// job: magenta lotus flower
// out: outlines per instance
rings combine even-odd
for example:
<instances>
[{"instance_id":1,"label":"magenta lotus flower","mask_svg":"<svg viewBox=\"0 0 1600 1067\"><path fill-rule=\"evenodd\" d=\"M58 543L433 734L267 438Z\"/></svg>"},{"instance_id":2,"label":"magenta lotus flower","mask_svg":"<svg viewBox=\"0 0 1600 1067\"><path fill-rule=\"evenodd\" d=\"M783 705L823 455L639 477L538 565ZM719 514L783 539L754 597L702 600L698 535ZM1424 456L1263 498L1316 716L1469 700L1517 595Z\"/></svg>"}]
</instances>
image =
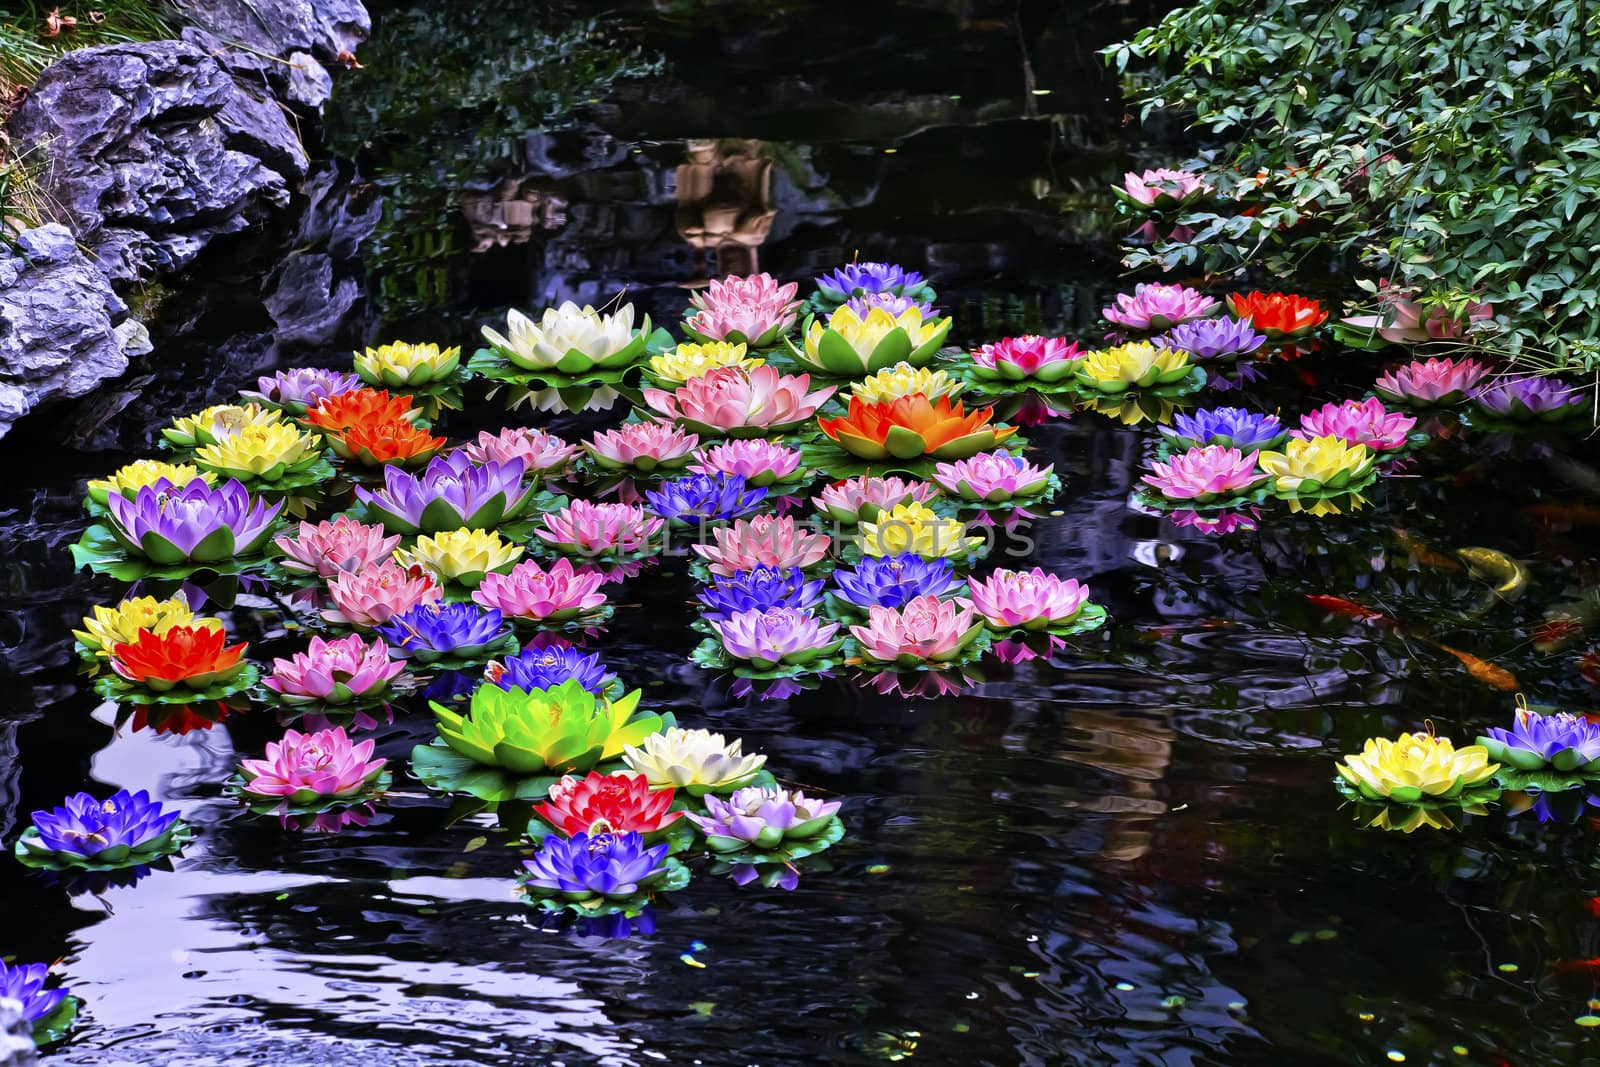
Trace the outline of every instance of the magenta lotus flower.
<instances>
[{"instance_id":1,"label":"magenta lotus flower","mask_svg":"<svg viewBox=\"0 0 1600 1067\"><path fill-rule=\"evenodd\" d=\"M872 522L877 520L880 513L891 511L897 506L908 503L926 504L938 495L937 487L929 483L904 479L894 476L860 476L827 485L814 499L816 510L840 523L853 524L862 521Z\"/></svg>"},{"instance_id":2,"label":"magenta lotus flower","mask_svg":"<svg viewBox=\"0 0 1600 1067\"><path fill-rule=\"evenodd\" d=\"M273 542L285 554L279 563L285 570L327 578L341 573L361 570L389 559L402 540L400 535L387 536L382 526L363 523L342 515L319 523L301 522L297 536L279 535Z\"/></svg>"},{"instance_id":3,"label":"magenta lotus flower","mask_svg":"<svg viewBox=\"0 0 1600 1067\"><path fill-rule=\"evenodd\" d=\"M484 430L479 433L476 442L464 445L462 450L474 461L480 463L522 461L526 472L539 477L553 477L567 470L580 452L579 446L567 442L558 436L536 428L507 427L494 434Z\"/></svg>"},{"instance_id":4,"label":"magenta lotus flower","mask_svg":"<svg viewBox=\"0 0 1600 1067\"><path fill-rule=\"evenodd\" d=\"M1169 209L1189 203L1212 191L1212 187L1198 173L1181 169L1157 168L1138 173L1130 171L1125 174L1122 186L1113 190L1125 199L1145 208Z\"/></svg>"},{"instance_id":5,"label":"magenta lotus flower","mask_svg":"<svg viewBox=\"0 0 1600 1067\"><path fill-rule=\"evenodd\" d=\"M1107 321L1132 329L1143 331L1167 330L1180 324L1216 314L1221 306L1217 300L1188 287L1175 284L1146 283L1137 285L1134 294L1123 293L1116 296L1114 305L1103 309L1102 314Z\"/></svg>"},{"instance_id":6,"label":"magenta lotus flower","mask_svg":"<svg viewBox=\"0 0 1600 1067\"><path fill-rule=\"evenodd\" d=\"M829 536L801 529L792 516L757 515L747 520L736 520L732 525L713 529L714 545L694 544L692 549L709 564L712 573L722 577L763 565L780 569L808 568L820 562L826 555L831 542Z\"/></svg>"},{"instance_id":7,"label":"magenta lotus flower","mask_svg":"<svg viewBox=\"0 0 1600 1067\"><path fill-rule=\"evenodd\" d=\"M997 570L984 580L968 578L968 588L972 607L992 628L1006 630L1019 627L1032 630L1039 630L1070 623L1086 604L1089 588L1073 579L1064 579L1036 567L1030 571Z\"/></svg>"},{"instance_id":8,"label":"magenta lotus flower","mask_svg":"<svg viewBox=\"0 0 1600 1067\"><path fill-rule=\"evenodd\" d=\"M1381 400L1375 397L1360 401L1332 402L1302 416L1300 427L1290 435L1295 438L1304 439L1335 435L1352 445L1363 444L1376 451L1388 451L1400 448L1407 442L1407 437L1417 421L1415 417L1387 410Z\"/></svg>"},{"instance_id":9,"label":"magenta lotus flower","mask_svg":"<svg viewBox=\"0 0 1600 1067\"><path fill-rule=\"evenodd\" d=\"M1178 510L1171 513L1168 517L1175 526L1193 529L1203 534L1220 536L1237 531L1251 531L1257 529L1259 524L1260 510L1256 508L1200 512L1189 510Z\"/></svg>"},{"instance_id":10,"label":"magenta lotus flower","mask_svg":"<svg viewBox=\"0 0 1600 1067\"><path fill-rule=\"evenodd\" d=\"M653 388L644 389L644 397L649 406L703 436L757 437L789 431L809 419L837 388L830 386L808 393L809 375L781 375L775 367L765 365L748 369L735 366L717 368L700 377L690 379L672 392Z\"/></svg>"},{"instance_id":11,"label":"magenta lotus flower","mask_svg":"<svg viewBox=\"0 0 1600 1067\"><path fill-rule=\"evenodd\" d=\"M1382 398L1391 402L1409 402L1426 405L1450 406L1462 403L1489 372L1487 365L1470 358L1457 361L1446 358L1432 358L1425 361L1414 361L1379 377L1374 384L1374 391Z\"/></svg>"},{"instance_id":12,"label":"magenta lotus flower","mask_svg":"<svg viewBox=\"0 0 1600 1067\"><path fill-rule=\"evenodd\" d=\"M593 556L635 553L644 549L662 528L664 520L648 514L642 506L622 503L596 503L584 500L576 500L560 510L543 516L542 525L533 531L540 540L566 555Z\"/></svg>"},{"instance_id":13,"label":"magenta lotus flower","mask_svg":"<svg viewBox=\"0 0 1600 1067\"><path fill-rule=\"evenodd\" d=\"M945 601L932 593L912 599L901 609L878 606L868 608L868 624L850 627L863 657L876 662L911 667L930 662L949 662L962 657L984 628L984 622L975 620L973 606L964 599Z\"/></svg>"},{"instance_id":14,"label":"magenta lotus flower","mask_svg":"<svg viewBox=\"0 0 1600 1067\"><path fill-rule=\"evenodd\" d=\"M844 643L837 624L818 619L808 608L772 607L765 609L755 608L735 613L723 619L711 619L710 623L728 656L747 662L759 670L771 670L780 666L804 666L838 650Z\"/></svg>"},{"instance_id":15,"label":"magenta lotus flower","mask_svg":"<svg viewBox=\"0 0 1600 1067\"><path fill-rule=\"evenodd\" d=\"M263 684L279 694L286 704L319 702L330 705L346 704L358 699L379 695L404 668L404 663L390 659L385 641L376 638L369 646L359 633L334 640L313 636L306 651L274 660L273 671Z\"/></svg>"},{"instance_id":16,"label":"magenta lotus flower","mask_svg":"<svg viewBox=\"0 0 1600 1067\"><path fill-rule=\"evenodd\" d=\"M934 469L932 480L946 491L965 500L998 503L1037 495L1045 490L1053 473L1053 464L1038 468L1003 448L992 452L979 454L964 460L940 463Z\"/></svg>"},{"instance_id":17,"label":"magenta lotus flower","mask_svg":"<svg viewBox=\"0 0 1600 1067\"><path fill-rule=\"evenodd\" d=\"M384 770L386 759L371 759L375 742L370 739L353 744L344 729L339 728L303 734L290 728L280 741L268 742L264 759L245 759L240 763L241 793L247 800L281 800L287 806L306 805L352 797L371 790Z\"/></svg>"},{"instance_id":18,"label":"magenta lotus flower","mask_svg":"<svg viewBox=\"0 0 1600 1067\"><path fill-rule=\"evenodd\" d=\"M1219 498L1243 494L1265 479L1266 474L1257 469L1257 452L1242 453L1239 449L1216 446L1190 448L1187 452L1173 454L1167 462L1152 462L1152 472L1141 479L1167 499L1203 503Z\"/></svg>"},{"instance_id":19,"label":"magenta lotus flower","mask_svg":"<svg viewBox=\"0 0 1600 1067\"><path fill-rule=\"evenodd\" d=\"M1085 355L1076 342L1068 343L1064 338L1024 335L981 346L972 353L974 371L982 378L1013 380L1035 378L1047 382L1058 381L1072 374L1076 361Z\"/></svg>"},{"instance_id":20,"label":"magenta lotus flower","mask_svg":"<svg viewBox=\"0 0 1600 1067\"><path fill-rule=\"evenodd\" d=\"M557 560L547 571L534 560L525 560L504 574L488 574L472 595L473 601L484 607L500 611L505 618L545 622L567 621L605 605L606 595L598 591L605 581L605 576L598 572L576 571L569 559Z\"/></svg>"},{"instance_id":21,"label":"magenta lotus flower","mask_svg":"<svg viewBox=\"0 0 1600 1067\"><path fill-rule=\"evenodd\" d=\"M429 574L418 569L408 571L392 560L354 572L342 572L328 581L328 592L334 607L323 612L323 617L330 622L366 629L387 623L393 616L404 613L419 604L438 601L442 596L442 589Z\"/></svg>"},{"instance_id":22,"label":"magenta lotus flower","mask_svg":"<svg viewBox=\"0 0 1600 1067\"><path fill-rule=\"evenodd\" d=\"M648 420L623 424L616 428L596 433L584 447L596 464L606 470L635 469L642 472L683 467L690 461L690 454L699 442L698 436L665 421Z\"/></svg>"},{"instance_id":23,"label":"magenta lotus flower","mask_svg":"<svg viewBox=\"0 0 1600 1067\"><path fill-rule=\"evenodd\" d=\"M771 348L793 328L798 317L797 283L778 284L768 273L743 277L735 276L711 281L706 289L692 295L689 302L697 310L683 321L684 332L700 342L724 341L745 344L751 349Z\"/></svg>"},{"instance_id":24,"label":"magenta lotus flower","mask_svg":"<svg viewBox=\"0 0 1600 1067\"><path fill-rule=\"evenodd\" d=\"M692 472L709 475L725 474L743 477L747 486L758 488L769 487L795 473L800 468L801 456L800 450L757 438L732 440L700 448L694 455L696 462L689 467Z\"/></svg>"}]
</instances>

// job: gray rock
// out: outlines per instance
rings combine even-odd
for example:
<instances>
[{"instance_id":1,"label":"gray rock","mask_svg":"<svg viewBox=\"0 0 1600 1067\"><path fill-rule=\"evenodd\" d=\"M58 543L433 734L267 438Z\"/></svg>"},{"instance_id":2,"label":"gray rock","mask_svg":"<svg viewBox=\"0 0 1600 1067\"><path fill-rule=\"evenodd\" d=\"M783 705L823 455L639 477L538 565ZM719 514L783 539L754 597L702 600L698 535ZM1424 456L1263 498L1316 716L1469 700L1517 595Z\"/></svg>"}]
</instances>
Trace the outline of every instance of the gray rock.
<instances>
[{"instance_id":1,"label":"gray rock","mask_svg":"<svg viewBox=\"0 0 1600 1067\"><path fill-rule=\"evenodd\" d=\"M37 1062L31 1024L24 1016L22 1003L14 998L0 998L0 1067L29 1067Z\"/></svg>"},{"instance_id":2,"label":"gray rock","mask_svg":"<svg viewBox=\"0 0 1600 1067\"><path fill-rule=\"evenodd\" d=\"M279 348L299 344L311 346L328 344L334 340L345 317L360 295L359 285L352 277L336 280L332 257L322 253L307 252L291 254L280 274L277 287L264 302L277 327L276 338Z\"/></svg>"},{"instance_id":3,"label":"gray rock","mask_svg":"<svg viewBox=\"0 0 1600 1067\"><path fill-rule=\"evenodd\" d=\"M287 57L293 52L308 52L325 62L336 62L353 53L371 32L370 16L358 0L175 0L176 5L190 21L232 45L239 45L270 56Z\"/></svg>"},{"instance_id":4,"label":"gray rock","mask_svg":"<svg viewBox=\"0 0 1600 1067\"><path fill-rule=\"evenodd\" d=\"M302 51L291 52L287 59L289 71L284 91L289 103L320 112L322 106L330 97L332 90L332 76L322 64L310 54Z\"/></svg>"}]
</instances>

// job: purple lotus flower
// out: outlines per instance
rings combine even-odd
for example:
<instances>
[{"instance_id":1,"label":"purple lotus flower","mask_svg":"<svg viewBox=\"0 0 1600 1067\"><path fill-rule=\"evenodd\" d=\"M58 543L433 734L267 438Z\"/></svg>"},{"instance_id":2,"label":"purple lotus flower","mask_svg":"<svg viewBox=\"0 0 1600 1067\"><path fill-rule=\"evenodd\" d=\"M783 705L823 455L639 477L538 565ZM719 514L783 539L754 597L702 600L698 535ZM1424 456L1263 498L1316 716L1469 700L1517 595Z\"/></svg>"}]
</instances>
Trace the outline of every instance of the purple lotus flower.
<instances>
[{"instance_id":1,"label":"purple lotus flower","mask_svg":"<svg viewBox=\"0 0 1600 1067\"><path fill-rule=\"evenodd\" d=\"M417 604L374 630L400 656L421 663L430 663L445 655L469 658L483 652L491 645L504 639L510 631L500 610L482 608L477 603L437 601Z\"/></svg>"},{"instance_id":2,"label":"purple lotus flower","mask_svg":"<svg viewBox=\"0 0 1600 1067\"><path fill-rule=\"evenodd\" d=\"M131 498L115 493L107 496L111 532L126 548L161 565L217 562L255 554L264 545L284 504L268 504L252 498L240 482L232 478L214 489L198 478L179 488L164 478L142 488Z\"/></svg>"},{"instance_id":3,"label":"purple lotus flower","mask_svg":"<svg viewBox=\"0 0 1600 1067\"><path fill-rule=\"evenodd\" d=\"M380 521L390 533L408 534L445 532L463 528L488 530L521 512L533 494L533 484L523 485L524 465L520 460L478 463L461 452L433 459L419 476L392 464L384 469L385 487L375 493L358 485L354 491L374 521Z\"/></svg>"},{"instance_id":4,"label":"purple lotus flower","mask_svg":"<svg viewBox=\"0 0 1600 1067\"><path fill-rule=\"evenodd\" d=\"M44 984L48 978L49 965L42 963L8 966L0 961L0 997L15 1000L22 1004L22 1015L29 1023L36 1023L52 1014L70 992L66 988L45 989Z\"/></svg>"},{"instance_id":5,"label":"purple lotus flower","mask_svg":"<svg viewBox=\"0 0 1600 1067\"><path fill-rule=\"evenodd\" d=\"M1175 447L1185 449L1215 445L1249 451L1272 448L1281 443L1288 433L1276 415L1258 413L1235 407L1222 407L1175 415L1171 426L1159 426L1159 430Z\"/></svg>"},{"instance_id":6,"label":"purple lotus flower","mask_svg":"<svg viewBox=\"0 0 1600 1067\"><path fill-rule=\"evenodd\" d=\"M527 691L551 689L569 680L576 680L587 691L599 695L617 681L617 675L608 672L598 653L586 653L574 646L530 647L498 664L491 664L486 675L490 683L503 689L519 689Z\"/></svg>"},{"instance_id":7,"label":"purple lotus flower","mask_svg":"<svg viewBox=\"0 0 1600 1067\"><path fill-rule=\"evenodd\" d=\"M838 589L836 594L849 603L863 610L876 606L899 609L918 597L930 594L941 596L962 584L954 575L952 561L945 558L930 560L909 553L889 556L863 558L853 571L836 571L833 577Z\"/></svg>"},{"instance_id":8,"label":"purple lotus flower","mask_svg":"<svg viewBox=\"0 0 1600 1067\"><path fill-rule=\"evenodd\" d=\"M848 263L829 274L816 277L815 282L820 295L832 304L841 304L853 297L876 294L886 294L931 299L932 295L920 273L907 271L898 265L880 262Z\"/></svg>"},{"instance_id":9,"label":"purple lotus flower","mask_svg":"<svg viewBox=\"0 0 1600 1067\"><path fill-rule=\"evenodd\" d=\"M1257 350L1267 341L1266 336L1256 331L1249 322L1224 316L1185 322L1168 331L1161 342L1169 348L1188 352L1194 360L1200 361L1241 356Z\"/></svg>"},{"instance_id":10,"label":"purple lotus flower","mask_svg":"<svg viewBox=\"0 0 1600 1067\"><path fill-rule=\"evenodd\" d=\"M725 618L710 621L728 656L747 662L759 670L770 670L779 666L802 666L838 650L843 643L838 624L821 621L809 610L778 607L764 610L755 609L739 612Z\"/></svg>"},{"instance_id":11,"label":"purple lotus flower","mask_svg":"<svg viewBox=\"0 0 1600 1067\"><path fill-rule=\"evenodd\" d=\"M736 613L753 610L762 611L774 608L806 609L815 605L821 597L824 582L820 579L808 581L800 568L780 568L762 564L746 570L739 570L726 577L719 577L698 595L707 620L724 619Z\"/></svg>"},{"instance_id":12,"label":"purple lotus flower","mask_svg":"<svg viewBox=\"0 0 1600 1067\"><path fill-rule=\"evenodd\" d=\"M897 319L905 311L915 307L925 321L934 317L933 309L929 303L916 300L909 297L884 293L877 293L850 298L846 303L863 323L873 308L881 308Z\"/></svg>"},{"instance_id":13,"label":"purple lotus flower","mask_svg":"<svg viewBox=\"0 0 1600 1067\"><path fill-rule=\"evenodd\" d=\"M1582 770L1600 755L1600 726L1579 715L1568 713L1541 714L1525 708L1518 708L1512 729L1491 728L1476 742L1488 750L1490 759L1522 771L1553 770L1564 773Z\"/></svg>"},{"instance_id":14,"label":"purple lotus flower","mask_svg":"<svg viewBox=\"0 0 1600 1067\"><path fill-rule=\"evenodd\" d=\"M751 786L737 790L725 799L709 794L703 798L708 815L688 814L688 818L706 835L708 847L715 851L733 851L749 847L765 850L775 848L785 840L801 840L816 836L841 807L841 801L821 801L806 797L801 790L790 791L780 787Z\"/></svg>"},{"instance_id":15,"label":"purple lotus flower","mask_svg":"<svg viewBox=\"0 0 1600 1067\"><path fill-rule=\"evenodd\" d=\"M696 525L702 522L725 522L751 514L758 510L767 494L767 489L748 487L742 476L721 474L693 474L664 483L659 489L646 491L645 495L652 509L671 523L682 526Z\"/></svg>"},{"instance_id":16,"label":"purple lotus flower","mask_svg":"<svg viewBox=\"0 0 1600 1067\"><path fill-rule=\"evenodd\" d=\"M553 833L546 837L538 854L523 863L525 870L519 880L532 892L540 896L557 895L580 901L597 897L626 897L635 895L666 872L665 860L671 844L645 847L643 836L635 831L621 834L598 834L578 833L567 839Z\"/></svg>"},{"instance_id":17,"label":"purple lotus flower","mask_svg":"<svg viewBox=\"0 0 1600 1067\"><path fill-rule=\"evenodd\" d=\"M1544 377L1525 377L1497 380L1473 393L1473 402L1481 409L1496 416L1511 419L1555 419L1575 412L1584 406L1586 399L1578 389L1558 380Z\"/></svg>"},{"instance_id":18,"label":"purple lotus flower","mask_svg":"<svg viewBox=\"0 0 1600 1067\"><path fill-rule=\"evenodd\" d=\"M1114 305L1102 309L1102 316L1111 323L1142 331L1167 330L1178 325L1215 314L1220 308L1218 301L1196 290L1178 284L1145 283L1137 285L1134 294L1117 294Z\"/></svg>"},{"instance_id":19,"label":"purple lotus flower","mask_svg":"<svg viewBox=\"0 0 1600 1067\"><path fill-rule=\"evenodd\" d=\"M362 386L360 378L354 374L318 368L296 368L288 370L281 370L272 375L259 377L256 390L241 390L242 399L256 401L264 406L284 409L295 415L302 415L308 408L316 406L327 398L348 392Z\"/></svg>"},{"instance_id":20,"label":"purple lotus flower","mask_svg":"<svg viewBox=\"0 0 1600 1067\"><path fill-rule=\"evenodd\" d=\"M38 833L25 835L21 842L32 854L43 857L55 852L65 859L75 858L101 865L145 862L168 851L180 814L166 811L143 790L133 793L122 789L103 801L86 792L67 797L62 807L32 812L33 827Z\"/></svg>"}]
</instances>

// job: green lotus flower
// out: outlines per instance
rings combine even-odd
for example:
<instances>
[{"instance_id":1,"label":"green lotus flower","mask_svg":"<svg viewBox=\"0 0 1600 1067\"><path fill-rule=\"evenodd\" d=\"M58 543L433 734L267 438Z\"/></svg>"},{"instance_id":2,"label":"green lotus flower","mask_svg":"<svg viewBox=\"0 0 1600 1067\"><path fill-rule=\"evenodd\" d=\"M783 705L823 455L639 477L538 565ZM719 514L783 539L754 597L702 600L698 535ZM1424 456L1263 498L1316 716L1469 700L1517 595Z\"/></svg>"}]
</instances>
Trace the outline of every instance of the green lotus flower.
<instances>
[{"instance_id":1,"label":"green lotus flower","mask_svg":"<svg viewBox=\"0 0 1600 1067\"><path fill-rule=\"evenodd\" d=\"M474 691L466 717L438 703L432 704L440 737L455 752L482 765L501 768L516 775L542 775L583 774L604 760L621 756L625 745L639 745L644 738L666 727L660 714L635 713L641 694L637 689L613 702L593 695L574 678L548 690L503 689L487 684Z\"/></svg>"}]
</instances>

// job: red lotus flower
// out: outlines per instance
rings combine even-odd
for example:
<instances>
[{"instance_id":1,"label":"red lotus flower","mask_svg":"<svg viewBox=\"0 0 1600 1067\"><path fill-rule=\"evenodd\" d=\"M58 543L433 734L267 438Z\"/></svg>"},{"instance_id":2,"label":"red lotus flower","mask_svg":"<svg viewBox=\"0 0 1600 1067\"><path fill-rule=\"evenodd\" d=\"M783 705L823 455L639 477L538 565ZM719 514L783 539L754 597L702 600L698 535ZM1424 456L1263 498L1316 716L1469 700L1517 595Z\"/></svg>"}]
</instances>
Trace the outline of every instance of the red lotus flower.
<instances>
[{"instance_id":1,"label":"red lotus flower","mask_svg":"<svg viewBox=\"0 0 1600 1067\"><path fill-rule=\"evenodd\" d=\"M946 460L964 459L993 446L1016 432L1014 427L992 426L993 408L980 408L968 414L961 403L942 396L933 403L923 394L912 394L887 403L866 403L852 396L846 417L818 419L819 428L849 453L871 461L891 457L909 459L927 455Z\"/></svg>"},{"instance_id":2,"label":"red lotus flower","mask_svg":"<svg viewBox=\"0 0 1600 1067\"><path fill-rule=\"evenodd\" d=\"M196 626L174 626L159 634L141 628L134 642L114 644L110 663L116 673L128 680L158 691L166 691L181 683L196 689L227 679L240 672L244 666L242 655L247 643L226 647L226 634L221 629Z\"/></svg>"},{"instance_id":3,"label":"red lotus flower","mask_svg":"<svg viewBox=\"0 0 1600 1067\"><path fill-rule=\"evenodd\" d=\"M669 812L675 790L669 788L652 792L647 778L641 774L603 774L592 771L582 779L567 775L549 789L547 802L534 806L538 814L565 836L581 833L623 833L631 831L647 834L664 829L678 819L684 812Z\"/></svg>"},{"instance_id":4,"label":"red lotus flower","mask_svg":"<svg viewBox=\"0 0 1600 1067\"><path fill-rule=\"evenodd\" d=\"M360 388L324 398L317 406L307 411L306 422L326 431L338 431L360 426L415 421L421 414L420 410L412 407L412 395L402 395L391 397L387 390Z\"/></svg>"},{"instance_id":5,"label":"red lotus flower","mask_svg":"<svg viewBox=\"0 0 1600 1067\"><path fill-rule=\"evenodd\" d=\"M182 705L137 705L131 720L131 727L134 732L149 729L159 735L185 735L196 730L203 731L212 729L228 716L230 710L224 703L217 701L214 708L203 708L199 705L186 704Z\"/></svg>"},{"instance_id":6,"label":"red lotus flower","mask_svg":"<svg viewBox=\"0 0 1600 1067\"><path fill-rule=\"evenodd\" d=\"M1247 294L1234 294L1227 297L1228 305L1235 316L1250 323L1257 330L1276 340L1303 336L1327 320L1329 313L1315 300L1289 294L1254 291Z\"/></svg>"},{"instance_id":7,"label":"red lotus flower","mask_svg":"<svg viewBox=\"0 0 1600 1067\"><path fill-rule=\"evenodd\" d=\"M376 467L392 462L409 467L425 462L447 443L444 437L435 437L403 420L355 425L327 439L337 455L365 466Z\"/></svg>"}]
</instances>

